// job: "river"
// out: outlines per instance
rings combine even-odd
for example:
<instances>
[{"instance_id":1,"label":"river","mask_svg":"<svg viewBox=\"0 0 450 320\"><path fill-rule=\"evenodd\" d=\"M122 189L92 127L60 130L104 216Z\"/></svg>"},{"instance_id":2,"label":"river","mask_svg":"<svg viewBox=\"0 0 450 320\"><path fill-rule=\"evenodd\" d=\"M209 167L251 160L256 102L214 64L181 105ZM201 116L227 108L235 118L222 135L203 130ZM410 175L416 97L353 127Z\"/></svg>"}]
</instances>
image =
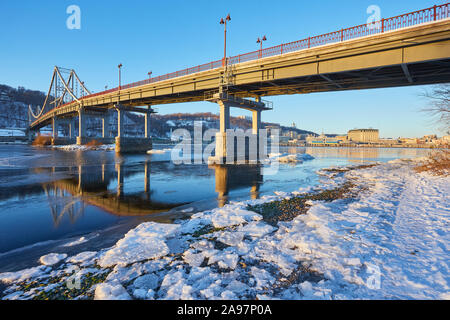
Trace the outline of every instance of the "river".
<instances>
[{"instance_id":1,"label":"river","mask_svg":"<svg viewBox=\"0 0 450 320\"><path fill-rule=\"evenodd\" d=\"M308 148L282 147L280 152L291 153L307 153L315 158L299 163L280 164L276 174L265 174L268 165L209 166L205 164L184 164L176 165L170 161L170 146L156 145L155 149L167 149L165 153L146 155L117 155L112 151L67 151L39 148L26 145L0 145L0 272L15 270L28 266L41 254L56 246L66 246L68 252L78 249L69 244L82 238L86 249L97 249L112 245L129 229L144 221L170 222L177 218L186 217L193 213L223 205L230 201L242 200L282 191L289 192L318 184L321 177L315 173L321 168L378 161L383 162L399 158L412 158L426 155L429 151L424 149L332 148Z\"/></svg>"}]
</instances>

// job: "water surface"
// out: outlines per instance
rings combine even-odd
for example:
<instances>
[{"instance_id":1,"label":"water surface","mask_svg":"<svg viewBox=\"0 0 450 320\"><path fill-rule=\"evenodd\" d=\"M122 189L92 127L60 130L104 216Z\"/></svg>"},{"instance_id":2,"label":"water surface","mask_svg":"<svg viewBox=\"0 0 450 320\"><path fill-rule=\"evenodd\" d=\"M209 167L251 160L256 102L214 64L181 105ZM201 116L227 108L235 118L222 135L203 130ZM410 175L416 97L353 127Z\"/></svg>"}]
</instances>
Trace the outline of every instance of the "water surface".
<instances>
[{"instance_id":1,"label":"water surface","mask_svg":"<svg viewBox=\"0 0 450 320\"><path fill-rule=\"evenodd\" d=\"M264 167L260 165L215 166L188 164L176 165L169 161L170 152L165 154L117 156L113 151L66 151L37 148L25 145L0 145L0 271L11 268L13 257L20 257L21 247L36 252L35 244L49 244L55 241L60 244L69 239L83 235L94 237L101 231L110 230L109 234L120 234L142 221L170 222L175 218L198 211L223 205L232 200L255 199L275 191L292 191L319 183L319 177L315 172L319 169L326 167L423 156L427 154L428 150L420 149L331 148L282 148L282 152L311 154L315 159L294 164L281 164L277 173L273 175L264 175ZM154 146L161 149L168 146Z\"/></svg>"}]
</instances>

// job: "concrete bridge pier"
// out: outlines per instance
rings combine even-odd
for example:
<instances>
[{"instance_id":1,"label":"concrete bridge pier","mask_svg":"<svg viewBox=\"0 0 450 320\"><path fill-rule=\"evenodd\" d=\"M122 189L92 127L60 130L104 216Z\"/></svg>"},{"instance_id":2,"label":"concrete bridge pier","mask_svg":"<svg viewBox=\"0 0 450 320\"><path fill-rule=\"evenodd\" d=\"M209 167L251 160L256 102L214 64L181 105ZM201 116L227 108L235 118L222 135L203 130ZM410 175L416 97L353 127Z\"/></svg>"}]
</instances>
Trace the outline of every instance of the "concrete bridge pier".
<instances>
[{"instance_id":1,"label":"concrete bridge pier","mask_svg":"<svg viewBox=\"0 0 450 320\"><path fill-rule=\"evenodd\" d=\"M223 163L227 156L227 132L230 128L230 104L225 101L219 100L218 102L220 110L220 124L219 131L216 135L216 140L215 159L213 160L219 161L223 161L219 163Z\"/></svg>"},{"instance_id":2,"label":"concrete bridge pier","mask_svg":"<svg viewBox=\"0 0 450 320\"><path fill-rule=\"evenodd\" d=\"M223 92L218 92L209 101L215 102L219 105L220 111L220 129L216 136L216 143L215 156L210 158L208 162L217 164L230 163L247 163L249 162L256 163L266 158L267 153L266 140L264 136L260 136L260 130L262 129L261 120L261 112L269 109L261 99L252 100L236 97ZM252 112L252 127L251 132L240 130L232 130L230 126L230 107L235 107L248 110Z\"/></svg>"},{"instance_id":3,"label":"concrete bridge pier","mask_svg":"<svg viewBox=\"0 0 450 320\"><path fill-rule=\"evenodd\" d=\"M78 111L78 120L79 118L78 125L78 137L77 135L76 143L77 145L81 145L86 143L87 134L86 133L86 116L85 112L81 107Z\"/></svg>"},{"instance_id":4,"label":"concrete bridge pier","mask_svg":"<svg viewBox=\"0 0 450 320\"><path fill-rule=\"evenodd\" d=\"M52 122L52 135L51 144L54 145L60 145L71 144L75 143L74 126L74 118L64 119L59 119L55 117L53 117ZM58 132L60 124L67 128L68 126L68 135L66 136L59 136Z\"/></svg>"},{"instance_id":5,"label":"concrete bridge pier","mask_svg":"<svg viewBox=\"0 0 450 320\"><path fill-rule=\"evenodd\" d=\"M102 117L102 138L110 138L111 136L111 114L109 110L108 110L106 114Z\"/></svg>"},{"instance_id":6,"label":"concrete bridge pier","mask_svg":"<svg viewBox=\"0 0 450 320\"><path fill-rule=\"evenodd\" d=\"M58 120L55 115L52 119L52 138L55 139L58 137L58 133L59 125Z\"/></svg>"},{"instance_id":7,"label":"concrete bridge pier","mask_svg":"<svg viewBox=\"0 0 450 320\"><path fill-rule=\"evenodd\" d=\"M71 118L68 123L69 129L69 137L70 139L74 139L75 137L75 119L73 118Z\"/></svg>"},{"instance_id":8,"label":"concrete bridge pier","mask_svg":"<svg viewBox=\"0 0 450 320\"><path fill-rule=\"evenodd\" d=\"M117 131L118 133L115 139L115 149L116 153L145 153L152 148L152 141L150 135L150 118L151 114L156 112L150 106L144 111L145 119L145 137L126 137L124 129L124 114L127 110L127 108L121 105L115 105L115 108L118 113L118 126Z\"/></svg>"}]
</instances>

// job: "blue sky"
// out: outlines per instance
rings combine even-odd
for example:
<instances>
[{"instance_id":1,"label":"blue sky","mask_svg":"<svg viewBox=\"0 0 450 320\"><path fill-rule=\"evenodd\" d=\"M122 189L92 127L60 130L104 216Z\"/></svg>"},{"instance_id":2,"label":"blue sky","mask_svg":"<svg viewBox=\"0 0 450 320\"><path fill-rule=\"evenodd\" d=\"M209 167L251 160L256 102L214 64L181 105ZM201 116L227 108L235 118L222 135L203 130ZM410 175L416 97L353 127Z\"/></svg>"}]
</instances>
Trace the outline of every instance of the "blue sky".
<instances>
[{"instance_id":1,"label":"blue sky","mask_svg":"<svg viewBox=\"0 0 450 320\"><path fill-rule=\"evenodd\" d=\"M269 40L263 45L270 46L365 23L368 16L365 9L372 4L380 6L382 17L388 17L447 2L443 0L383 0L249 1L185 1L131 0L127 1L49 0L24 0L20 1L2 0L0 4L0 83L47 91L54 65L75 69L88 88L96 92L103 90L106 84L110 88L117 85L117 64L123 63L122 84L145 79L148 71L152 70L154 76L186 68L221 58L223 54L223 27L217 22L229 12L232 18L228 28L228 55L235 55L257 49L256 38L265 34ZM432 122L420 111L428 102L419 96L427 87L379 89L270 97L274 104L274 110L263 113L263 121L278 122L285 125L295 122L297 127L317 132L344 133L349 129L360 127L379 128L382 137L417 136L432 133L440 133ZM200 102L159 106L160 113L184 112L218 112L218 108L211 103ZM70 30L66 28L66 8L73 3L81 8L81 30ZM232 115L247 114L238 110L233 110Z\"/></svg>"}]
</instances>

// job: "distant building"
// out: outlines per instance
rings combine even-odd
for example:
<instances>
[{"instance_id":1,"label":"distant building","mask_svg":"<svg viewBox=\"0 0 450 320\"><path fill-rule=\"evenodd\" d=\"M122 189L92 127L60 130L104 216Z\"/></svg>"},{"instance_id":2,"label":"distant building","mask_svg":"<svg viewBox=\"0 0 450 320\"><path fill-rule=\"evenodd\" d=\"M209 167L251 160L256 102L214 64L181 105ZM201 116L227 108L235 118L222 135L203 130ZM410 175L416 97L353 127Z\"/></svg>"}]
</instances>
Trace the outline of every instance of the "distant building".
<instances>
[{"instance_id":1,"label":"distant building","mask_svg":"<svg viewBox=\"0 0 450 320\"><path fill-rule=\"evenodd\" d=\"M387 146L392 145L399 144L400 142L401 141L397 139L387 138L383 138L378 140L378 141L380 144L389 145Z\"/></svg>"},{"instance_id":2,"label":"distant building","mask_svg":"<svg viewBox=\"0 0 450 320\"><path fill-rule=\"evenodd\" d=\"M342 139L334 137L327 137L327 136L323 134L321 135L316 137L311 135L306 137L306 143L312 145L316 144L325 145L336 145L341 143L344 142Z\"/></svg>"},{"instance_id":3,"label":"distant building","mask_svg":"<svg viewBox=\"0 0 450 320\"><path fill-rule=\"evenodd\" d=\"M341 141L341 143L346 143L348 142L348 138L347 135L336 135L334 138L339 141Z\"/></svg>"},{"instance_id":4,"label":"distant building","mask_svg":"<svg viewBox=\"0 0 450 320\"><path fill-rule=\"evenodd\" d=\"M377 143L379 139L379 130L377 129L354 129L348 131L348 135L347 136L349 141L355 142L366 143Z\"/></svg>"},{"instance_id":5,"label":"distant building","mask_svg":"<svg viewBox=\"0 0 450 320\"><path fill-rule=\"evenodd\" d=\"M435 142L438 138L437 139L437 135L433 134L429 135L426 135L424 136L419 140L423 143L429 143L427 144L435 143Z\"/></svg>"},{"instance_id":6,"label":"distant building","mask_svg":"<svg viewBox=\"0 0 450 320\"><path fill-rule=\"evenodd\" d=\"M401 138L399 139L400 143L405 144L416 144L420 143L419 139L415 138Z\"/></svg>"}]
</instances>

